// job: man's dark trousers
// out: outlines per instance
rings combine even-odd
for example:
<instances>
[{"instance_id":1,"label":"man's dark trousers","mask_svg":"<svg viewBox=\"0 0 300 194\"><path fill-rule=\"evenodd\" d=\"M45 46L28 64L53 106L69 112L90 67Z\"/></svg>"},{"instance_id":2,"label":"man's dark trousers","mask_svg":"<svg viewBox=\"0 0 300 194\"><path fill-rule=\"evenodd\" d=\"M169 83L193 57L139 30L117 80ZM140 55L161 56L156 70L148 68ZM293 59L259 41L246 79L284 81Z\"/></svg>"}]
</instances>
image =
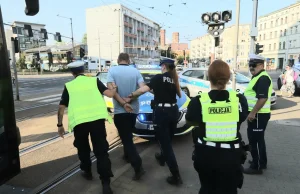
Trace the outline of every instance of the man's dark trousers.
<instances>
[{"instance_id":1,"label":"man's dark trousers","mask_svg":"<svg viewBox=\"0 0 300 194\"><path fill-rule=\"evenodd\" d=\"M131 164L135 171L136 172L140 171L142 165L142 161L141 158L138 153L136 147L133 142L133 136L132 134L135 127L137 114L127 113L122 113L120 114L115 114L114 117L114 123L118 131L120 137L122 141L124 148L125 155L127 156Z\"/></svg>"},{"instance_id":2,"label":"man's dark trousers","mask_svg":"<svg viewBox=\"0 0 300 194\"><path fill-rule=\"evenodd\" d=\"M107 133L106 135L105 123L105 119L100 119L102 120L98 120L91 122L85 123L77 125L74 129L74 137L75 135L74 145L78 151L78 156L81 162L80 167L83 171L91 172L91 162L90 155L91 150L90 148L88 135L89 136L90 134L93 147L93 151L97 159L97 170L100 176L101 182L110 182L110 177L113 177L113 174L111 170L111 162L109 158L108 149L109 151L109 145L106 139Z\"/></svg>"},{"instance_id":3,"label":"man's dark trousers","mask_svg":"<svg viewBox=\"0 0 300 194\"><path fill-rule=\"evenodd\" d=\"M259 113L256 115L256 119L255 119L251 122L248 121L248 126L247 131L248 135L249 143L251 147L251 153L253 160L251 164L250 168L255 169L259 169L263 168L267 166L267 157L265 139L264 137L266 128L271 115L268 113Z\"/></svg>"}]
</instances>

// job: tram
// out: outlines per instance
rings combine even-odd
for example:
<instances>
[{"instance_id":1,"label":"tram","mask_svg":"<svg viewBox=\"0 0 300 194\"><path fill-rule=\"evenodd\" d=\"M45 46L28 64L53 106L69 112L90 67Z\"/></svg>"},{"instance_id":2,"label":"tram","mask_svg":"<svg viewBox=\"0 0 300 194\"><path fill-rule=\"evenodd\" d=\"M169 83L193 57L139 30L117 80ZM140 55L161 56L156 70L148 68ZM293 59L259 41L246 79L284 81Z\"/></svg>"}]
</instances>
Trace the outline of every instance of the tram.
<instances>
[{"instance_id":1,"label":"tram","mask_svg":"<svg viewBox=\"0 0 300 194\"><path fill-rule=\"evenodd\" d=\"M6 41L1 8L0 6L0 185L4 184L7 181L15 176L20 173L20 160L19 153L20 135L18 127L16 125L14 106L13 90L11 82L10 61L8 57L7 45ZM25 0L26 6L25 10L25 14L29 16L35 16L39 11L39 0Z\"/></svg>"}]
</instances>

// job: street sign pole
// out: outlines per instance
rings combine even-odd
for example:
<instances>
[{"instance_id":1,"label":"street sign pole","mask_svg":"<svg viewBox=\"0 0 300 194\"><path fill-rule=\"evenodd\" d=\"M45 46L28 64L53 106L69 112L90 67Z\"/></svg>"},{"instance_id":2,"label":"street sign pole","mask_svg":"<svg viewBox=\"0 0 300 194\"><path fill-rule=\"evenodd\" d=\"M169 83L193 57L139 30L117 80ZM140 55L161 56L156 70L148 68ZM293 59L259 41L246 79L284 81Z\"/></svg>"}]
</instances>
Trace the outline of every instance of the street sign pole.
<instances>
[{"instance_id":1,"label":"street sign pole","mask_svg":"<svg viewBox=\"0 0 300 194\"><path fill-rule=\"evenodd\" d=\"M254 54L255 52L255 40L258 34L257 23L257 12L258 4L258 0L253 0L253 11L252 24L250 36L251 36L250 50L250 54ZM248 73L250 77L251 75L250 70L248 67Z\"/></svg>"},{"instance_id":2,"label":"street sign pole","mask_svg":"<svg viewBox=\"0 0 300 194\"><path fill-rule=\"evenodd\" d=\"M232 88L235 92L236 88L236 76L237 62L238 46L239 31L239 27L240 11L240 0L236 0L236 5L237 3L236 8L236 32L235 47L237 47L233 50L235 50L234 55L235 58L234 63L233 73L232 80Z\"/></svg>"},{"instance_id":3,"label":"street sign pole","mask_svg":"<svg viewBox=\"0 0 300 194\"><path fill-rule=\"evenodd\" d=\"M11 47L12 53L12 60L14 72L15 81L16 91L16 100L18 101L20 100L19 89L19 85L17 73L16 61L15 52L14 42L14 38L11 39L12 45L12 49Z\"/></svg>"}]
</instances>

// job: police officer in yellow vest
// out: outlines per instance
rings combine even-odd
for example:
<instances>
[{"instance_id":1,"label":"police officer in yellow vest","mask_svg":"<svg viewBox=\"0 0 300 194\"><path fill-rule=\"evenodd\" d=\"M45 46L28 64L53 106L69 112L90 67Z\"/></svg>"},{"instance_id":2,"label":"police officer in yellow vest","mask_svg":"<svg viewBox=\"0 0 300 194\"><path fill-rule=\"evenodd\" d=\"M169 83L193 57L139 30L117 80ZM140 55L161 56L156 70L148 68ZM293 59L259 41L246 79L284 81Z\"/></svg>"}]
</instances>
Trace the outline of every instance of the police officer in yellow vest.
<instances>
[{"instance_id":1,"label":"police officer in yellow vest","mask_svg":"<svg viewBox=\"0 0 300 194\"><path fill-rule=\"evenodd\" d=\"M193 131L193 137L195 148L193 153L194 167L198 173L201 185L200 194L237 194L237 188L241 188L243 180L242 165L241 167L242 160L241 135L239 132L241 123L246 120L248 113L248 107L246 99L243 95L233 91L227 91L226 86L230 78L230 69L227 63L220 60L216 60L209 66L208 73L212 91L203 93L191 99L187 109L186 119L188 123L194 126L198 126Z\"/></svg>"},{"instance_id":2,"label":"police officer in yellow vest","mask_svg":"<svg viewBox=\"0 0 300 194\"><path fill-rule=\"evenodd\" d=\"M265 59L262 57L257 55L251 54L249 57L249 65L250 71L253 76L248 86L244 92L244 94L247 99L249 107L249 114L247 119L248 121L248 130L247 128L249 142L251 149L252 161L248 161L251 164L249 168L244 170L244 173L249 174L261 174L263 173L262 169L267 169L267 157L265 141L264 137L266 128L271 115L271 102L270 100L272 92L273 85L272 84L272 80L268 74L264 69L264 63Z\"/></svg>"},{"instance_id":3,"label":"police officer in yellow vest","mask_svg":"<svg viewBox=\"0 0 300 194\"><path fill-rule=\"evenodd\" d=\"M93 146L93 151L97 159L97 170L100 176L102 182L104 194L111 194L113 193L110 187L110 179L113 175L111 168L111 163L108 152L109 146L106 137L105 120L107 119L110 123L112 120L108 113L105 101L102 95L109 97L113 97L116 92L116 86L109 90L100 80L95 77L88 77L84 75L84 62L80 61L76 61L68 65L75 79L65 84L65 87L61 99L58 112L58 122L57 126L59 135L63 137L65 131L63 125L63 117L65 108L68 107L68 114L69 132L74 131L75 140L74 141L74 145L78 151L78 156L81 162L80 167L82 171L82 176L88 180L92 179L90 152L91 152L88 135L90 135Z\"/></svg>"}]
</instances>

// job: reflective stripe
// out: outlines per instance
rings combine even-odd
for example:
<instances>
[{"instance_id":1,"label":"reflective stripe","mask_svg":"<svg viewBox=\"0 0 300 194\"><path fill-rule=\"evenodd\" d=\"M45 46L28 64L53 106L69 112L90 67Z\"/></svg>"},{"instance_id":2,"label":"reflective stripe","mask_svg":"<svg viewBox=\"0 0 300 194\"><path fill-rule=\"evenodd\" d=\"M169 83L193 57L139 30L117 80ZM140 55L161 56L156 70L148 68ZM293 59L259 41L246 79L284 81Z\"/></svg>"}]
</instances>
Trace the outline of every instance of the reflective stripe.
<instances>
[{"instance_id":1,"label":"reflective stripe","mask_svg":"<svg viewBox=\"0 0 300 194\"><path fill-rule=\"evenodd\" d=\"M206 142L205 145L213 147L217 147L217 144L214 142ZM220 145L221 148L225 148L227 149L231 148L230 144L222 143ZM234 148L238 149L239 147L240 149L240 144L238 143L234 144L233 143ZM198 142L199 144L203 144L203 143L198 137Z\"/></svg>"},{"instance_id":2,"label":"reflective stripe","mask_svg":"<svg viewBox=\"0 0 300 194\"><path fill-rule=\"evenodd\" d=\"M271 105L267 104L266 104L261 108L266 108L266 109L271 107ZM254 108L254 106L257 104L248 104L249 107Z\"/></svg>"},{"instance_id":3,"label":"reflective stripe","mask_svg":"<svg viewBox=\"0 0 300 194\"><path fill-rule=\"evenodd\" d=\"M247 100L252 100L257 101L258 99L258 98L250 96L245 96ZM271 97L267 98L269 100L272 98L269 98Z\"/></svg>"},{"instance_id":4,"label":"reflective stripe","mask_svg":"<svg viewBox=\"0 0 300 194\"><path fill-rule=\"evenodd\" d=\"M207 122L206 124L210 126L214 126L227 125L235 125L238 123L234 122Z\"/></svg>"}]
</instances>

